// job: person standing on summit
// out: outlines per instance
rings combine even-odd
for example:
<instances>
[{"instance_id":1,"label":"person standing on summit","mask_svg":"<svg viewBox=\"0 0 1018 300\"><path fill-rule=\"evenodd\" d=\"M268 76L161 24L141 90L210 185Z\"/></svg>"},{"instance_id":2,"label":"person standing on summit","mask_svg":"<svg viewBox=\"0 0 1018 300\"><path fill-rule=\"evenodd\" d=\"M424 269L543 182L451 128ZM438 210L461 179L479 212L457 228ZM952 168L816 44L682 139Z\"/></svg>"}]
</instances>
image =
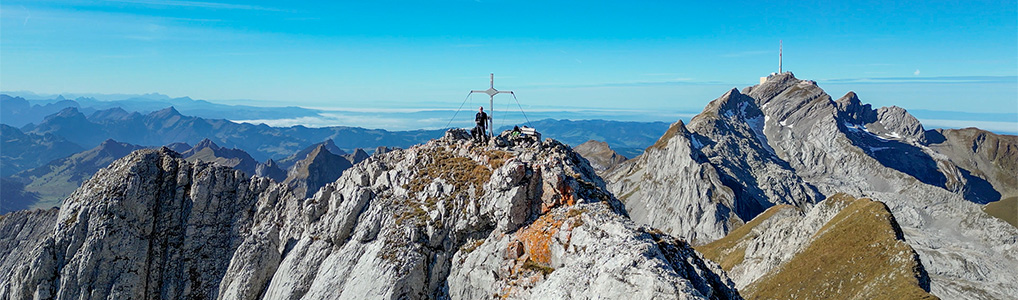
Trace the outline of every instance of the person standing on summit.
<instances>
[{"instance_id":1,"label":"person standing on summit","mask_svg":"<svg viewBox=\"0 0 1018 300\"><path fill-rule=\"evenodd\" d=\"M475 116L475 121L476 125L475 130L475 139L482 140L486 135L487 126L487 122L490 118L483 110L483 106L480 106L478 112Z\"/></svg>"}]
</instances>

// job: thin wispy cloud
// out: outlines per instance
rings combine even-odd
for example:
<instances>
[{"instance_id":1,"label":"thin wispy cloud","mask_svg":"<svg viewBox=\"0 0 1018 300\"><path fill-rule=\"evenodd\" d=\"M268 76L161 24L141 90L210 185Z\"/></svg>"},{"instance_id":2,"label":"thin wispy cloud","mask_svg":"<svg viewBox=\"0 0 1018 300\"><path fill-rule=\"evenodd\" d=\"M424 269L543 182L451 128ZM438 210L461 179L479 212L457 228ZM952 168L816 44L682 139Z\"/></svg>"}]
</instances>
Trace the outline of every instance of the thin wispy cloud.
<instances>
[{"instance_id":1,"label":"thin wispy cloud","mask_svg":"<svg viewBox=\"0 0 1018 300\"><path fill-rule=\"evenodd\" d=\"M282 10L274 8L252 5L236 4L212 2L186 1L170 0L111 0L108 2L115 2L132 4L149 5L159 6L180 7L216 9L247 10L272 11L282 11Z\"/></svg>"},{"instance_id":2,"label":"thin wispy cloud","mask_svg":"<svg viewBox=\"0 0 1018 300\"><path fill-rule=\"evenodd\" d=\"M21 6L21 8L25 10L26 15L24 20L23 22L23 26L27 26L29 19L30 21L31 16L31 12L25 6Z\"/></svg>"},{"instance_id":3,"label":"thin wispy cloud","mask_svg":"<svg viewBox=\"0 0 1018 300\"><path fill-rule=\"evenodd\" d=\"M647 81L611 82L584 84L546 84L524 85L520 87L549 88L590 88L613 87L630 87L653 86L684 85L716 85L733 84L738 85L742 83L728 83L717 81L697 81L690 78L676 78L669 80Z\"/></svg>"},{"instance_id":4,"label":"thin wispy cloud","mask_svg":"<svg viewBox=\"0 0 1018 300\"><path fill-rule=\"evenodd\" d=\"M824 79L819 81L829 83L921 83L1013 83L1018 82L1018 76L933 76L929 77L877 77L855 78ZM916 70L913 74L919 76L919 70Z\"/></svg>"}]
</instances>

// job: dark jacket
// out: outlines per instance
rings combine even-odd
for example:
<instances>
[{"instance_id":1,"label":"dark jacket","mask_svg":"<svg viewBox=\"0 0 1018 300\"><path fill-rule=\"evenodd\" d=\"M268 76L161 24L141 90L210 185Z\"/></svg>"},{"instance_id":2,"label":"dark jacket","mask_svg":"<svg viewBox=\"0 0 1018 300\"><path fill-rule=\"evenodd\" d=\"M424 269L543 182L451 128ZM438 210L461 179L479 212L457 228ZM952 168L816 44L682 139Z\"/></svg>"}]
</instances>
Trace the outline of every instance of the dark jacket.
<instances>
[{"instance_id":1,"label":"dark jacket","mask_svg":"<svg viewBox=\"0 0 1018 300\"><path fill-rule=\"evenodd\" d=\"M486 127L488 117L486 113L484 112L478 112L475 116L475 121L476 125L482 127Z\"/></svg>"}]
</instances>

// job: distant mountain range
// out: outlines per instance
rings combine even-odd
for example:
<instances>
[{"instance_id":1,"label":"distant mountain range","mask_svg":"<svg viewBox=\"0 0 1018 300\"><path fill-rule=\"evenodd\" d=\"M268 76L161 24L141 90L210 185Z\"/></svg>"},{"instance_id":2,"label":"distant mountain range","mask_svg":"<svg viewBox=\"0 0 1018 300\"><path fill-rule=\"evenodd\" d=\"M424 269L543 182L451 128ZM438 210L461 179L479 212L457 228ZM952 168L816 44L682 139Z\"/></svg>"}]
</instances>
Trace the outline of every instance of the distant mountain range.
<instances>
[{"instance_id":1,"label":"distant mountain range","mask_svg":"<svg viewBox=\"0 0 1018 300\"><path fill-rule=\"evenodd\" d=\"M553 138L570 145L577 146L590 140L595 140L607 143L617 152L627 157L635 157L642 153L645 148L653 144L669 127L669 123L663 122L629 122L605 120L563 120L545 119L532 122L529 126L536 128L546 138ZM510 130L512 126L501 127L500 130Z\"/></svg>"},{"instance_id":2,"label":"distant mountain range","mask_svg":"<svg viewBox=\"0 0 1018 300\"><path fill-rule=\"evenodd\" d=\"M105 167L115 160L125 156L136 150L142 149L145 147L110 140L106 140L96 147L67 157L54 160L45 165L18 173L12 177L25 183L24 190L37 196L36 202L28 204L35 207L44 208L59 206L61 201L69 195L100 169ZM1 212L7 208L0 208Z\"/></svg>"},{"instance_id":3,"label":"distant mountain range","mask_svg":"<svg viewBox=\"0 0 1018 300\"><path fill-rule=\"evenodd\" d=\"M206 118L219 118L235 120L245 119L290 118L313 116L319 114L318 110L295 107L261 107L238 105L229 105L217 104L202 100L196 100L188 97L174 98L157 94L135 95L120 95L112 100L100 100L90 97L78 97L72 100L59 96L53 98L33 100L6 94L0 94L0 118L4 124L20 127L32 123L39 123L45 117L66 108L73 107L86 114L113 108L119 108L125 111L147 113L160 110L171 106L188 115ZM33 94L24 94L30 98Z\"/></svg>"},{"instance_id":4,"label":"distant mountain range","mask_svg":"<svg viewBox=\"0 0 1018 300\"><path fill-rule=\"evenodd\" d=\"M978 129L929 129L902 107L871 107L852 91L835 100L815 83L785 72L770 75L758 85L726 91L691 119L672 122L640 155L628 160L609 143L590 141L571 147L557 140L503 134L486 143L475 140L463 129L449 129L439 138L403 149L376 148L372 156L362 149L339 155L346 140L328 138L307 143L306 128L273 128L183 116L171 108L145 115L119 110L96 111L89 118L75 108L65 108L36 125L7 129L12 145L62 137L71 141L92 139L92 131L131 133L155 141L226 132L188 145L177 142L161 148L137 150L99 170L56 209L8 212L0 220L0 299L71 298L373 299L594 298L623 299L1011 299L1018 294L1018 250L1015 205L1018 193L1018 136L996 134ZM548 137L591 138L639 145L653 125L547 120L532 123ZM259 141L294 153L260 164L240 146L221 146L224 139L233 143ZM3 179L3 196L31 200L39 194L17 190L19 181ZM49 164L35 179L75 168L65 160ZM100 147L83 153L114 153L103 149L128 149L132 146L105 139ZM83 162L106 155L73 154ZM282 165L293 165L281 182Z\"/></svg>"},{"instance_id":5,"label":"distant mountain range","mask_svg":"<svg viewBox=\"0 0 1018 300\"><path fill-rule=\"evenodd\" d=\"M146 114L115 108L95 112L87 116L76 108L68 107L55 114L48 116L39 124L29 124L22 128L26 133L38 135L52 134L63 137L79 145L93 145L109 139L140 145L165 145L178 142L195 143L207 138L222 147L243 149L258 161L284 158L300 150L307 145L333 138L338 147L350 149L360 148L373 149L379 146L406 147L423 141L441 136L443 130L423 130L392 132L384 130L341 126L320 128L309 128L301 126L281 128L232 122L224 119L208 119L184 115L172 107Z\"/></svg>"},{"instance_id":6,"label":"distant mountain range","mask_svg":"<svg viewBox=\"0 0 1018 300\"><path fill-rule=\"evenodd\" d=\"M4 122L26 123L21 129L1 124L3 147L2 171L5 178L5 191L0 201L0 213L24 208L54 206L99 169L136 149L165 146L183 155L189 161L212 162L240 170L249 175L260 175L279 181L285 180L294 164L305 159L321 143L330 154L340 156L352 165L369 158L370 152L386 152L394 148L402 148L441 136L444 130L391 131L350 127L309 128L301 126L283 128L232 122L225 119L210 119L184 115L173 106L146 113L115 107L97 110L94 99L54 99L50 102L30 104L26 99L1 95ZM668 127L664 122L626 122L599 120L570 121L546 119L531 123L546 137L555 138L576 145L591 139L604 140L630 157L638 155ZM307 192L312 193L322 184L337 177L338 173L312 177ZM140 99L154 103L195 102L189 99ZM215 105L190 103L190 107L223 108ZM322 162L304 165L321 168ZM140 104L131 104L136 108L148 108ZM99 145L88 151L84 146ZM320 157L319 161L332 162Z\"/></svg>"}]
</instances>

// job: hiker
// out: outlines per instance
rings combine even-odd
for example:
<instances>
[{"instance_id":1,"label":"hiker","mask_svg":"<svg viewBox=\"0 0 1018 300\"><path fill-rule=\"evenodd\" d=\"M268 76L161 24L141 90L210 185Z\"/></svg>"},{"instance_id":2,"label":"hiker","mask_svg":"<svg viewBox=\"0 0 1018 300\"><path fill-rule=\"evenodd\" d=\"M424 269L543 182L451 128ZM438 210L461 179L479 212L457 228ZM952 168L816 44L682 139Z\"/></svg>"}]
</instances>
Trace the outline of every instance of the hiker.
<instances>
[{"instance_id":1,"label":"hiker","mask_svg":"<svg viewBox=\"0 0 1018 300\"><path fill-rule=\"evenodd\" d=\"M483 106L480 106L478 112L475 116L475 121L476 125L473 131L475 140L483 140L486 136L487 122L490 118L483 110Z\"/></svg>"},{"instance_id":2,"label":"hiker","mask_svg":"<svg viewBox=\"0 0 1018 300\"><path fill-rule=\"evenodd\" d=\"M514 126L514 127L511 132L510 136L514 138L522 136L522 133L519 127L520 126Z\"/></svg>"}]
</instances>

